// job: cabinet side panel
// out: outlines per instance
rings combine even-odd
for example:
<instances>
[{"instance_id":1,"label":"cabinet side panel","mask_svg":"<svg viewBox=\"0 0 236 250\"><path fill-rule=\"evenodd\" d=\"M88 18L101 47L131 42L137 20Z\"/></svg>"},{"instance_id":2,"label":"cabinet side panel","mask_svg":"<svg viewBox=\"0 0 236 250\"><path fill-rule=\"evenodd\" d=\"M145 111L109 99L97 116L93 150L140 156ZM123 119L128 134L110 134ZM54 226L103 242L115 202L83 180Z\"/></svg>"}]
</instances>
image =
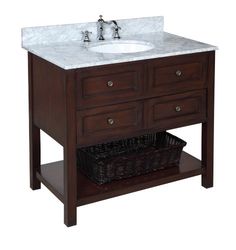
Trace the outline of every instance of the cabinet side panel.
<instances>
[{"instance_id":1,"label":"cabinet side panel","mask_svg":"<svg viewBox=\"0 0 236 250\"><path fill-rule=\"evenodd\" d=\"M65 123L65 93L64 89L65 79L65 71L54 65L32 54L32 67L33 89L33 103L34 123L37 127L41 129L58 142L62 145L64 145Z\"/></svg>"},{"instance_id":2,"label":"cabinet side panel","mask_svg":"<svg viewBox=\"0 0 236 250\"><path fill-rule=\"evenodd\" d=\"M207 119L205 123L202 123L202 161L203 167L202 182L202 186L206 188L214 187L213 186L213 182L214 154L214 99L215 77L215 51L211 51L213 52L209 52L208 71L207 94Z\"/></svg>"}]
</instances>

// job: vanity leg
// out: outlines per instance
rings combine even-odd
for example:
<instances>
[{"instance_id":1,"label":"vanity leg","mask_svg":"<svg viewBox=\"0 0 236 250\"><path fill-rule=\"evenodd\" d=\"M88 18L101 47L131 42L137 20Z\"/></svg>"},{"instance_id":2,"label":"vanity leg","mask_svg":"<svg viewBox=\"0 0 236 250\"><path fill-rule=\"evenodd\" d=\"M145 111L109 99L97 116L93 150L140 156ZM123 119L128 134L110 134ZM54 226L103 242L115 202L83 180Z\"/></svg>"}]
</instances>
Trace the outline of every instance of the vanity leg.
<instances>
[{"instance_id":1,"label":"vanity leg","mask_svg":"<svg viewBox=\"0 0 236 250\"><path fill-rule=\"evenodd\" d=\"M207 98L207 122L202 124L202 163L204 170L203 168L202 181L202 186L206 188L214 187L213 186L213 168L214 146L214 72L215 56L215 52L211 52L209 57L208 74Z\"/></svg>"},{"instance_id":2,"label":"vanity leg","mask_svg":"<svg viewBox=\"0 0 236 250\"><path fill-rule=\"evenodd\" d=\"M74 71L67 71L66 75L65 88L66 95L65 108L65 114L66 112L65 121L65 132L64 155L64 222L67 226L71 226L76 225L77 215L76 217L77 203L77 168L76 159L77 161L76 152L76 109L75 94L75 90Z\"/></svg>"},{"instance_id":3,"label":"vanity leg","mask_svg":"<svg viewBox=\"0 0 236 250\"><path fill-rule=\"evenodd\" d=\"M30 122L30 146L30 186L32 190L36 190L41 188L41 184L39 180L38 180L36 176L37 172L40 173L40 129L33 125L31 121Z\"/></svg>"},{"instance_id":4,"label":"vanity leg","mask_svg":"<svg viewBox=\"0 0 236 250\"><path fill-rule=\"evenodd\" d=\"M41 184L39 180L38 180L36 176L37 172L40 173L40 129L34 125L34 121L33 116L34 118L33 109L33 89L32 68L32 56L29 52L28 57L28 75L29 95L29 139L30 169L30 186L32 190L36 190L41 188Z\"/></svg>"},{"instance_id":5,"label":"vanity leg","mask_svg":"<svg viewBox=\"0 0 236 250\"><path fill-rule=\"evenodd\" d=\"M71 148L69 147L64 147L64 221L65 225L69 227L70 226L76 225L77 217L77 180L76 161L76 151L75 147L74 150L68 148Z\"/></svg>"},{"instance_id":6,"label":"vanity leg","mask_svg":"<svg viewBox=\"0 0 236 250\"><path fill-rule=\"evenodd\" d=\"M202 126L202 163L203 167L202 180L202 186L206 188L214 187L213 186L213 127L208 123L203 123Z\"/></svg>"}]
</instances>

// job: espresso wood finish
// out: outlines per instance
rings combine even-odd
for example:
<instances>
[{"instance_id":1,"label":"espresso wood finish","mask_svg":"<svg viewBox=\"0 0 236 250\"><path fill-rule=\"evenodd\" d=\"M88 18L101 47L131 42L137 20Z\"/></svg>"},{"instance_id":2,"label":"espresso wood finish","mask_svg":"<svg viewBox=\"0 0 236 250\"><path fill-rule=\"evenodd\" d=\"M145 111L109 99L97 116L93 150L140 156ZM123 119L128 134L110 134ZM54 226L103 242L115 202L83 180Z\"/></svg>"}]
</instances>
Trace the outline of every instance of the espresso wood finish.
<instances>
[{"instance_id":1,"label":"espresso wood finish","mask_svg":"<svg viewBox=\"0 0 236 250\"><path fill-rule=\"evenodd\" d=\"M152 173L130 178L122 180L114 181L108 184L98 185L92 182L85 176L79 171L77 175L77 205L79 206L87 204L101 200L136 191L155 186L187 178L193 176L202 174L201 161L190 155L184 152L183 151L181 158L179 167L174 167ZM38 178L57 196L57 198L63 202L63 198L64 190L62 183L63 183L63 161L60 161L42 165L42 169L41 174L37 174Z\"/></svg>"},{"instance_id":2,"label":"espresso wood finish","mask_svg":"<svg viewBox=\"0 0 236 250\"><path fill-rule=\"evenodd\" d=\"M63 146L64 150L64 179L63 183L65 192L63 197L64 207L64 221L67 226L71 226L76 224L76 204L77 182L76 151L77 147L76 140L76 93L75 70L66 71L40 58L29 53L30 71L29 83L30 117L30 138L31 172L31 187L34 189L40 188L40 178L36 178L36 173L40 173L40 132L39 128L48 134Z\"/></svg>"},{"instance_id":3,"label":"espresso wood finish","mask_svg":"<svg viewBox=\"0 0 236 250\"><path fill-rule=\"evenodd\" d=\"M68 226L76 225L76 211L77 181L76 151L77 147L76 142L76 105L75 82L75 71L71 70L66 72L65 83L65 118L66 116L65 123L65 128L64 135L65 133L64 154L64 177L63 181L64 185L64 223Z\"/></svg>"},{"instance_id":4,"label":"espresso wood finish","mask_svg":"<svg viewBox=\"0 0 236 250\"><path fill-rule=\"evenodd\" d=\"M30 54L28 54L28 77L29 85L28 83L29 93L29 136L30 156L30 187L34 190L39 189L41 188L41 184L36 175L38 172L39 174L41 170L40 167L40 129L34 125L34 117L33 106L34 108L33 89L34 82L33 73L33 56Z\"/></svg>"},{"instance_id":5,"label":"espresso wood finish","mask_svg":"<svg viewBox=\"0 0 236 250\"><path fill-rule=\"evenodd\" d=\"M32 56L32 68L31 72L33 80L33 90L32 94L33 102L33 110L34 124L45 132L62 145L64 144L65 140L65 122L66 118L65 115L65 82L66 72L58 67L36 56Z\"/></svg>"},{"instance_id":6,"label":"espresso wood finish","mask_svg":"<svg viewBox=\"0 0 236 250\"><path fill-rule=\"evenodd\" d=\"M177 93L191 90L204 88L206 85L206 81L208 56L207 53L197 53L199 54L194 54L163 58L156 60L151 61L148 67L149 75L149 79L148 84L149 88L149 92L155 92L157 96L165 94L173 94Z\"/></svg>"},{"instance_id":7,"label":"espresso wood finish","mask_svg":"<svg viewBox=\"0 0 236 250\"><path fill-rule=\"evenodd\" d=\"M208 66L209 72L208 70L207 93L207 119L205 123L202 123L202 157L203 169L204 169L202 177L202 185L206 188L214 187L213 186L213 162L214 156L213 158L214 152L214 82L215 60L215 53L210 53L209 56Z\"/></svg>"},{"instance_id":8,"label":"espresso wood finish","mask_svg":"<svg viewBox=\"0 0 236 250\"><path fill-rule=\"evenodd\" d=\"M192 92L188 92L183 94L173 95L152 99L147 103L148 107L148 115L147 119L149 123L147 127L151 128L153 127L161 129L167 129L175 128L179 126L184 126L202 122L206 120L206 96L205 91L196 91Z\"/></svg>"},{"instance_id":9,"label":"espresso wood finish","mask_svg":"<svg viewBox=\"0 0 236 250\"><path fill-rule=\"evenodd\" d=\"M64 222L68 226L76 225L76 210L78 206L166 183L197 175L202 175L202 185L207 188L213 186L213 139L214 117L214 52L206 52L193 54L146 60L135 62L85 68L74 70L64 70L36 56L29 53L29 120L30 142L30 185L32 189L39 189L41 182L64 203ZM97 185L81 174L76 165L76 150L80 147L122 139L145 134L198 123L202 123L202 161L198 160L192 156L183 152L179 167L162 170L150 174L113 182L109 184ZM64 147L64 161L52 163L40 166L40 130L44 131Z\"/></svg>"},{"instance_id":10,"label":"espresso wood finish","mask_svg":"<svg viewBox=\"0 0 236 250\"><path fill-rule=\"evenodd\" d=\"M109 141L119 136L128 135L135 131L141 130L143 126L143 106L141 102L131 102L125 104L113 105L91 109L77 112L77 137L78 145L83 145L90 144L94 141L101 141L109 137Z\"/></svg>"},{"instance_id":11,"label":"espresso wood finish","mask_svg":"<svg viewBox=\"0 0 236 250\"><path fill-rule=\"evenodd\" d=\"M79 109L81 108L106 104L110 104L114 102L114 100L125 101L131 100L140 97L142 97L144 84L144 67L142 63L123 63L125 64L103 66L92 68L85 69L81 69L77 71L77 106Z\"/></svg>"}]
</instances>

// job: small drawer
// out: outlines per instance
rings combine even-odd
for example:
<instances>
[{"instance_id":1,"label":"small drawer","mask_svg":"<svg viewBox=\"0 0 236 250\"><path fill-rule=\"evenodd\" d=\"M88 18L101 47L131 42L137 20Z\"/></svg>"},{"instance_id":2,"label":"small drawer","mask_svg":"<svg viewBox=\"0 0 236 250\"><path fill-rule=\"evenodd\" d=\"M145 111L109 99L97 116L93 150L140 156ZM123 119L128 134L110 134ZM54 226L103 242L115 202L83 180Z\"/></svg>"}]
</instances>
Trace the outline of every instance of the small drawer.
<instances>
[{"instance_id":1,"label":"small drawer","mask_svg":"<svg viewBox=\"0 0 236 250\"><path fill-rule=\"evenodd\" d=\"M142 64L138 63L125 63L127 64L112 65L106 66L102 66L94 68L83 69L77 72L77 106L79 109L84 107L115 103L126 100L130 100L141 95L143 88L143 69Z\"/></svg>"},{"instance_id":2,"label":"small drawer","mask_svg":"<svg viewBox=\"0 0 236 250\"><path fill-rule=\"evenodd\" d=\"M117 138L120 136L129 135L130 132L136 131L142 128L143 124L143 107L142 103L134 102L130 103L117 105L113 105L91 109L80 111L77 112L77 125L78 145L84 145L106 140L110 141L113 138Z\"/></svg>"},{"instance_id":3,"label":"small drawer","mask_svg":"<svg viewBox=\"0 0 236 250\"><path fill-rule=\"evenodd\" d=\"M177 127L189 125L191 124L203 122L206 118L206 95L205 90L199 91L190 92L183 94L174 95L152 99L147 102L147 107L146 107L148 119L148 128L169 129Z\"/></svg>"},{"instance_id":4,"label":"small drawer","mask_svg":"<svg viewBox=\"0 0 236 250\"><path fill-rule=\"evenodd\" d=\"M156 60L152 61L149 66L149 91L156 94L157 96L174 93L204 88L206 83L207 67L207 63L208 57L206 53L195 54L185 55L173 57L163 58Z\"/></svg>"}]
</instances>

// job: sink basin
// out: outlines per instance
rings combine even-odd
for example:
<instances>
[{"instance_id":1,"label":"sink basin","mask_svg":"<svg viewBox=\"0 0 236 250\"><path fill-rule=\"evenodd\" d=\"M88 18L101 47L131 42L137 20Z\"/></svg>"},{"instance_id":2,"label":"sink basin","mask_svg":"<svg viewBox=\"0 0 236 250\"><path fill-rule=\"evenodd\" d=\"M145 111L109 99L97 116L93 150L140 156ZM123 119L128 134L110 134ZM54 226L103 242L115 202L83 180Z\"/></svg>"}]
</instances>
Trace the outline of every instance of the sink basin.
<instances>
[{"instance_id":1,"label":"sink basin","mask_svg":"<svg viewBox=\"0 0 236 250\"><path fill-rule=\"evenodd\" d=\"M150 50L154 48L154 45L150 43L142 41L128 40L121 40L119 41L99 42L99 43L90 47L89 48L90 51L101 53L133 53L142 52Z\"/></svg>"}]
</instances>

